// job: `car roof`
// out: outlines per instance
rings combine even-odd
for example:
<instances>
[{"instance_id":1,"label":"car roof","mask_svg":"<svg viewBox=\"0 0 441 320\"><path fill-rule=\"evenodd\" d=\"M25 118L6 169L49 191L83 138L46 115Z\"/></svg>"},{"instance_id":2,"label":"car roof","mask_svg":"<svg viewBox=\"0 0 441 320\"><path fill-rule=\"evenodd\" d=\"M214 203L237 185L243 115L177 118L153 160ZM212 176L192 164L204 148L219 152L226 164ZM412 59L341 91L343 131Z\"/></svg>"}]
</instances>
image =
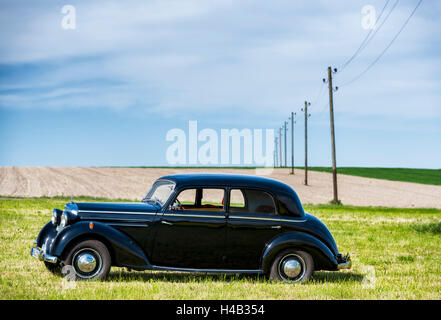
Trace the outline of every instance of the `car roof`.
<instances>
[{"instance_id":1,"label":"car roof","mask_svg":"<svg viewBox=\"0 0 441 320\"><path fill-rule=\"evenodd\" d=\"M274 179L260 176L224 173L188 173L184 174L166 175L157 180L166 180L175 182L177 191L184 188L201 187L228 187L257 188L269 191L279 197L279 202L288 209L290 215L299 216L304 216L304 211L299 198L294 189L287 184Z\"/></svg>"},{"instance_id":2,"label":"car roof","mask_svg":"<svg viewBox=\"0 0 441 320\"><path fill-rule=\"evenodd\" d=\"M241 174L219 173L187 173L185 174L181 174L169 175L161 177L160 180L170 180L176 183L176 185L183 186L218 186L245 187L272 188L286 189L287 188L291 189L291 187L284 183L276 180L265 177Z\"/></svg>"}]
</instances>

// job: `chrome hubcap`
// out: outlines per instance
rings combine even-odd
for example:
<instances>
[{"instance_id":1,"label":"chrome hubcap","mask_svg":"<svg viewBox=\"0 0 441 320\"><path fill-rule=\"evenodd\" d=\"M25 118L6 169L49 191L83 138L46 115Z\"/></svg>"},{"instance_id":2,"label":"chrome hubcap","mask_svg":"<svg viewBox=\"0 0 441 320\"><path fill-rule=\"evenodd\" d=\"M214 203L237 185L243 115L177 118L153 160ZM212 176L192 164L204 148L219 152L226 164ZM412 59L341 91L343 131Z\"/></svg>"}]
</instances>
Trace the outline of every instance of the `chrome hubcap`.
<instances>
[{"instance_id":1,"label":"chrome hubcap","mask_svg":"<svg viewBox=\"0 0 441 320\"><path fill-rule=\"evenodd\" d=\"M296 259L292 257L293 258L289 258L283 261L282 265L282 269L285 275L290 278L294 278L298 276L301 272L302 270L300 262Z\"/></svg>"},{"instance_id":2,"label":"chrome hubcap","mask_svg":"<svg viewBox=\"0 0 441 320\"><path fill-rule=\"evenodd\" d=\"M88 253L83 253L78 256L77 261L77 266L79 270L85 273L87 273L91 272L96 268L97 262L94 256Z\"/></svg>"},{"instance_id":3,"label":"chrome hubcap","mask_svg":"<svg viewBox=\"0 0 441 320\"><path fill-rule=\"evenodd\" d=\"M289 254L282 258L279 263L278 268L278 272L281 278L285 281L291 282L295 282L300 281L303 277L306 271L306 265L302 257L298 255L293 253L294 254Z\"/></svg>"},{"instance_id":4,"label":"chrome hubcap","mask_svg":"<svg viewBox=\"0 0 441 320\"><path fill-rule=\"evenodd\" d=\"M99 274L103 267L103 262L101 257L99 253L95 250L91 248L82 248L74 254L72 260L72 264L75 270L75 273L77 277L85 279L90 279L94 278L98 274Z\"/></svg>"}]
</instances>

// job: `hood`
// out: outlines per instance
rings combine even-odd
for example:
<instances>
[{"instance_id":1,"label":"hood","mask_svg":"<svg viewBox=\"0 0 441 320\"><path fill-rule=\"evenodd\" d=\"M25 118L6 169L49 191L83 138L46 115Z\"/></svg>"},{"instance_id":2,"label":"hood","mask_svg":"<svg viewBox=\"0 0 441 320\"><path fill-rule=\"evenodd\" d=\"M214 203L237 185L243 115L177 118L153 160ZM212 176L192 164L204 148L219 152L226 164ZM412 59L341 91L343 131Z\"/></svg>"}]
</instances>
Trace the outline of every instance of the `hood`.
<instances>
[{"instance_id":1,"label":"hood","mask_svg":"<svg viewBox=\"0 0 441 320\"><path fill-rule=\"evenodd\" d=\"M152 213L157 212L160 208L159 206L155 206L151 204L143 203L70 203L71 206L74 205L76 206L79 214L86 212L99 213L105 213L109 214L116 213L114 214L123 213L128 213L133 212L134 214L139 213ZM66 209L68 206L66 204Z\"/></svg>"}]
</instances>

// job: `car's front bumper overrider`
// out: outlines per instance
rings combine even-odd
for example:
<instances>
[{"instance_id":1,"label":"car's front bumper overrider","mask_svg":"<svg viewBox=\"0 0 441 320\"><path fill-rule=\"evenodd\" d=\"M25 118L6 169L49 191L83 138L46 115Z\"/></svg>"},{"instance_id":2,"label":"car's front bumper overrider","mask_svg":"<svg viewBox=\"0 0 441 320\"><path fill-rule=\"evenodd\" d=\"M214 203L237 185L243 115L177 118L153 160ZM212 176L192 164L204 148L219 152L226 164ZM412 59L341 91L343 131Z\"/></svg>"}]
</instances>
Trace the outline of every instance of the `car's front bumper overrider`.
<instances>
[{"instance_id":1,"label":"car's front bumper overrider","mask_svg":"<svg viewBox=\"0 0 441 320\"><path fill-rule=\"evenodd\" d=\"M352 263L351 258L349 253L347 253L347 254L343 256L344 255L339 254L337 258L338 262L337 268L338 270L345 269L350 269L352 265Z\"/></svg>"},{"instance_id":2,"label":"car's front bumper overrider","mask_svg":"<svg viewBox=\"0 0 441 320\"><path fill-rule=\"evenodd\" d=\"M46 252L45 247L41 248L37 246L37 241L34 241L34 242L31 248L31 252L30 253L32 257L36 258L41 261L43 261L55 264L58 263L58 258L47 253Z\"/></svg>"}]
</instances>

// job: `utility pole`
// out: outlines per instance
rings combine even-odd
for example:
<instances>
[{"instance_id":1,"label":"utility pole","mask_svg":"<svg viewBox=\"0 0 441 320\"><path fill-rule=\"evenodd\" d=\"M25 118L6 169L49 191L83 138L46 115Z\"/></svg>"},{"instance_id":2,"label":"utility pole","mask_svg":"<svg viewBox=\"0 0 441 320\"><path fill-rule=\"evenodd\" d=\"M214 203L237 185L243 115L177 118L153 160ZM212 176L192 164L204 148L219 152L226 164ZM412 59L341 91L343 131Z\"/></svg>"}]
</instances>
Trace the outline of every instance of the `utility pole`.
<instances>
[{"instance_id":1,"label":"utility pole","mask_svg":"<svg viewBox=\"0 0 441 320\"><path fill-rule=\"evenodd\" d=\"M277 158L278 160L277 153L278 138L276 135L275 140L274 156L274 167L278 166L277 165Z\"/></svg>"},{"instance_id":2,"label":"utility pole","mask_svg":"<svg viewBox=\"0 0 441 320\"><path fill-rule=\"evenodd\" d=\"M285 167L287 167L287 121L284 121L284 150L285 152L284 157L285 163Z\"/></svg>"},{"instance_id":3,"label":"utility pole","mask_svg":"<svg viewBox=\"0 0 441 320\"><path fill-rule=\"evenodd\" d=\"M336 162L335 139L334 123L333 100L333 89L334 91L332 84L332 71L331 67L328 67L328 79L329 93L330 115L331 136L332 150L332 159L333 163L332 163L333 185L333 192L334 200L333 200L335 204L339 203L338 197L337 184L337 175ZM334 68L334 72L338 71ZM336 90L338 90L338 87L336 87Z\"/></svg>"},{"instance_id":4,"label":"utility pole","mask_svg":"<svg viewBox=\"0 0 441 320\"><path fill-rule=\"evenodd\" d=\"M282 167L282 148L281 143L282 145L281 141L282 143L281 132L282 128L280 126L279 131L279 148L280 152L279 153L280 163L280 167Z\"/></svg>"},{"instance_id":5,"label":"utility pole","mask_svg":"<svg viewBox=\"0 0 441 320\"><path fill-rule=\"evenodd\" d=\"M307 152L307 120L309 116L310 118L310 114L308 114L308 110L307 109L310 104L306 100L304 110L303 108L300 110L304 111L305 117L305 171L305 179L304 184L307 185L308 185L308 170L307 159L308 161Z\"/></svg>"},{"instance_id":6,"label":"utility pole","mask_svg":"<svg viewBox=\"0 0 441 320\"><path fill-rule=\"evenodd\" d=\"M295 121L294 120L294 116L297 114L293 112L291 112L291 117L289 118L291 121L291 147L292 151L291 160L291 174L294 174L294 125Z\"/></svg>"}]
</instances>

